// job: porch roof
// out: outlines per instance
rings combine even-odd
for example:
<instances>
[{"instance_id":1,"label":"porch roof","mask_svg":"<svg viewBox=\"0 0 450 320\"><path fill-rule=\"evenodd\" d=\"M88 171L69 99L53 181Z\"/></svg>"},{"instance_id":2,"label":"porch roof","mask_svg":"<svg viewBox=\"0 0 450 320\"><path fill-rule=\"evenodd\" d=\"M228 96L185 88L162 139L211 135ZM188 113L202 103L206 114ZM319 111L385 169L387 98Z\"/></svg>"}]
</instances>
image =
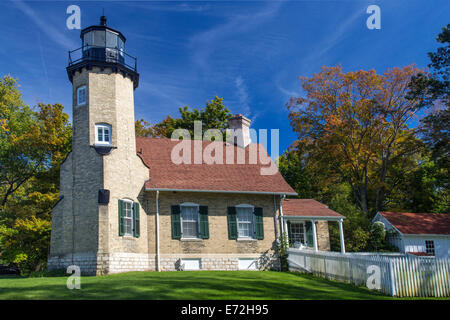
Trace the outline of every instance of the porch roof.
<instances>
[{"instance_id":1,"label":"porch roof","mask_svg":"<svg viewBox=\"0 0 450 320\"><path fill-rule=\"evenodd\" d=\"M334 211L330 209L326 205L319 202L313 199L284 199L282 203L282 208L283 216L289 219L290 218L314 219L321 220L337 220L344 219L345 217Z\"/></svg>"}]
</instances>

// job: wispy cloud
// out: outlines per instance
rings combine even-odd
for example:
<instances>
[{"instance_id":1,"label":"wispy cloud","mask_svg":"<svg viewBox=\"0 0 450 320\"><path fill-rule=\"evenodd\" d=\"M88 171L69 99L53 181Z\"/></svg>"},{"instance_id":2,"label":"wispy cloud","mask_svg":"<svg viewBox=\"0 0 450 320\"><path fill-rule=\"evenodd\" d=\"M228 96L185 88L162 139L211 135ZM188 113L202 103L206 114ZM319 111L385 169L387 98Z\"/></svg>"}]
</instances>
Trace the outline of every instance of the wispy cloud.
<instances>
[{"instance_id":1,"label":"wispy cloud","mask_svg":"<svg viewBox=\"0 0 450 320\"><path fill-rule=\"evenodd\" d=\"M313 70L317 70L317 61L326 61L326 55L337 45L345 39L346 35L351 34L350 30L355 24L365 13L365 8L357 10L353 10L353 13L348 18L339 20L340 22L331 32L327 32L325 37L321 38L310 47L307 54L302 57L301 62L297 68L301 74L307 74ZM285 69L278 73L276 79L277 87L284 97L288 99L291 97L298 97L302 95L303 91L299 86L299 82L297 78L295 81L290 81L290 84L286 85L281 85L282 79L286 73L291 74L290 70Z\"/></svg>"},{"instance_id":2,"label":"wispy cloud","mask_svg":"<svg viewBox=\"0 0 450 320\"><path fill-rule=\"evenodd\" d=\"M250 31L276 15L283 1L273 1L261 11L254 13L254 12L246 14L235 14L226 22L210 29L197 34L190 39L189 44L193 53L192 59L194 64L202 68L207 69L209 68L208 60L211 54L216 50L220 50L224 44L225 40L242 35L244 33Z\"/></svg>"},{"instance_id":3,"label":"wispy cloud","mask_svg":"<svg viewBox=\"0 0 450 320\"><path fill-rule=\"evenodd\" d=\"M291 97L297 97L301 95L301 91L299 90L292 90L284 88L282 85L278 84L277 86L278 90L282 92L285 95L290 98Z\"/></svg>"},{"instance_id":4,"label":"wispy cloud","mask_svg":"<svg viewBox=\"0 0 450 320\"><path fill-rule=\"evenodd\" d=\"M304 63L307 64L312 60L317 60L328 52L340 42L341 42L346 35L350 34L349 30L355 23L359 19L365 14L365 8L358 10L354 10L352 15L349 16L349 18L340 20L342 21L334 30L334 32L328 33L328 36L322 39L315 44L314 49L310 51L311 53L303 59Z\"/></svg>"},{"instance_id":5,"label":"wispy cloud","mask_svg":"<svg viewBox=\"0 0 450 320\"><path fill-rule=\"evenodd\" d=\"M124 5L128 5L136 8L147 9L152 11L175 12L203 12L212 8L210 4L200 3L200 1L192 1L188 3L178 3L178 1L166 1L162 2L158 1L153 1L143 0L141 1L146 3L133 2L129 3L124 3Z\"/></svg>"},{"instance_id":6,"label":"wispy cloud","mask_svg":"<svg viewBox=\"0 0 450 320\"><path fill-rule=\"evenodd\" d=\"M52 98L51 91L51 86L49 81L48 70L45 60L44 56L44 52L41 40L41 37L39 33L38 35L38 42L39 46L40 54L41 61L45 77L46 82L46 86L48 89L49 98L51 99Z\"/></svg>"},{"instance_id":7,"label":"wispy cloud","mask_svg":"<svg viewBox=\"0 0 450 320\"><path fill-rule=\"evenodd\" d=\"M251 117L251 113L250 106L248 90L243 78L239 75L235 80L235 84L237 91L237 95L239 100L240 108L246 117Z\"/></svg>"},{"instance_id":8,"label":"wispy cloud","mask_svg":"<svg viewBox=\"0 0 450 320\"><path fill-rule=\"evenodd\" d=\"M53 26L48 22L44 18L44 17L39 15L36 11L21 0L18 0L13 2L18 9L19 9L26 15L52 40L67 49L72 48L76 48L78 44L71 40L66 36L64 34L61 30L61 26L57 27Z\"/></svg>"}]
</instances>

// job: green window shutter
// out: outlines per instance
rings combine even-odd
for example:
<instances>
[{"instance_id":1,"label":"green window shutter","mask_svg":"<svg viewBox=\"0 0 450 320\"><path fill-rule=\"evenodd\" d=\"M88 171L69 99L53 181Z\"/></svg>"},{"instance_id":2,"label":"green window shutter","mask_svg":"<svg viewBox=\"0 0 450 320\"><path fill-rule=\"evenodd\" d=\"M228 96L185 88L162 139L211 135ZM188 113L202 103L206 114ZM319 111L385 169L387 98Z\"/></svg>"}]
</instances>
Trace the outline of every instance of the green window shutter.
<instances>
[{"instance_id":1,"label":"green window shutter","mask_svg":"<svg viewBox=\"0 0 450 320\"><path fill-rule=\"evenodd\" d=\"M254 208L255 224L255 231L256 239L261 240L265 239L264 238L264 234L263 217L263 209L261 208L256 207Z\"/></svg>"},{"instance_id":2,"label":"green window shutter","mask_svg":"<svg viewBox=\"0 0 450 320\"><path fill-rule=\"evenodd\" d=\"M119 228L119 236L123 236L124 234L124 223L123 219L124 215L124 204L122 200L118 200L118 204Z\"/></svg>"},{"instance_id":3,"label":"green window shutter","mask_svg":"<svg viewBox=\"0 0 450 320\"><path fill-rule=\"evenodd\" d=\"M201 206L199 207L200 221L200 238L204 239L208 239L209 237L209 231L208 212L208 207L206 206Z\"/></svg>"},{"instance_id":4,"label":"green window shutter","mask_svg":"<svg viewBox=\"0 0 450 320\"><path fill-rule=\"evenodd\" d=\"M306 221L305 225L305 229L307 244L308 247L313 247L313 239L312 222L310 221Z\"/></svg>"},{"instance_id":5,"label":"green window shutter","mask_svg":"<svg viewBox=\"0 0 450 320\"><path fill-rule=\"evenodd\" d=\"M180 206L178 205L174 205L172 206L171 207L171 215L172 235L172 239L180 239L181 237L181 223L180 210Z\"/></svg>"},{"instance_id":6,"label":"green window shutter","mask_svg":"<svg viewBox=\"0 0 450 320\"><path fill-rule=\"evenodd\" d=\"M134 226L133 233L134 237L139 238L140 234L140 214L139 209L140 211L139 203L135 202L133 204L133 212Z\"/></svg>"},{"instance_id":7,"label":"green window shutter","mask_svg":"<svg viewBox=\"0 0 450 320\"><path fill-rule=\"evenodd\" d=\"M237 223L236 208L234 207L228 207L228 213L227 217L228 223L228 231L229 239L237 239L238 234L237 227Z\"/></svg>"}]
</instances>

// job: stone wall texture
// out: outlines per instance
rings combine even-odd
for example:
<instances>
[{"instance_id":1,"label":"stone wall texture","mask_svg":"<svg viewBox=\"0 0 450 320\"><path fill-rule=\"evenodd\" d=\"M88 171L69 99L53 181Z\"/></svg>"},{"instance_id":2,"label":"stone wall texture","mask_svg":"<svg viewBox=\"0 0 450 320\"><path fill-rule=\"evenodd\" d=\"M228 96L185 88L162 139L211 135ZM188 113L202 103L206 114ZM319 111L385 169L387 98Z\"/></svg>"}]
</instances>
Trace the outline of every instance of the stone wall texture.
<instances>
[{"instance_id":1,"label":"stone wall texture","mask_svg":"<svg viewBox=\"0 0 450 320\"><path fill-rule=\"evenodd\" d=\"M318 250L325 251L329 251L330 249L330 245L329 230L328 221L325 221L322 220L318 221L316 226L317 238Z\"/></svg>"}]
</instances>

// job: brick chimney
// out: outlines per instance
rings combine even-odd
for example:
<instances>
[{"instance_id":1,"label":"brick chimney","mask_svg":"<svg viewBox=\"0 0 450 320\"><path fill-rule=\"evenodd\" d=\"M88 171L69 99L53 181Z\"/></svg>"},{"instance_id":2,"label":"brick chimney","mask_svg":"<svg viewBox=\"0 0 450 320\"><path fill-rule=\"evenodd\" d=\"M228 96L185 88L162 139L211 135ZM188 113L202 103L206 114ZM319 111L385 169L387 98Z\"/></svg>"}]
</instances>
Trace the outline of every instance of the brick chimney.
<instances>
[{"instance_id":1,"label":"brick chimney","mask_svg":"<svg viewBox=\"0 0 450 320\"><path fill-rule=\"evenodd\" d=\"M232 144L236 145L243 148L247 147L251 143L250 132L250 126L251 120L245 117L241 114L237 114L228 120L229 124L229 129L232 129L230 133L227 137L227 141Z\"/></svg>"}]
</instances>

